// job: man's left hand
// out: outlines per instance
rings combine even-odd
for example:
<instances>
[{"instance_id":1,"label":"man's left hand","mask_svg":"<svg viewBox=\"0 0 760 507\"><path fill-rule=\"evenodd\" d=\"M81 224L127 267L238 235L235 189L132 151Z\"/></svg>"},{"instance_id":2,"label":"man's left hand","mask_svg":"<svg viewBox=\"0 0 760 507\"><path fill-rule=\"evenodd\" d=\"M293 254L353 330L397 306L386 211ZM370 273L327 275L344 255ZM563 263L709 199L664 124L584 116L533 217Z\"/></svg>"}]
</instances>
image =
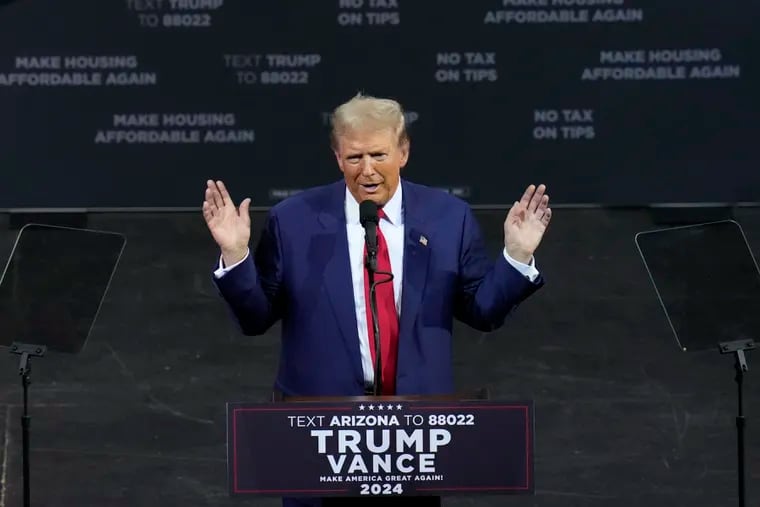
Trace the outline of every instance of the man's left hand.
<instances>
[{"instance_id":1,"label":"man's left hand","mask_svg":"<svg viewBox=\"0 0 760 507\"><path fill-rule=\"evenodd\" d=\"M510 209L504 224L505 247L509 256L518 261L527 264L531 262L534 253L541 241L551 219L552 213L548 206L549 196L545 194L546 186L542 184L537 187L533 184L527 188L520 201L516 201Z\"/></svg>"}]
</instances>

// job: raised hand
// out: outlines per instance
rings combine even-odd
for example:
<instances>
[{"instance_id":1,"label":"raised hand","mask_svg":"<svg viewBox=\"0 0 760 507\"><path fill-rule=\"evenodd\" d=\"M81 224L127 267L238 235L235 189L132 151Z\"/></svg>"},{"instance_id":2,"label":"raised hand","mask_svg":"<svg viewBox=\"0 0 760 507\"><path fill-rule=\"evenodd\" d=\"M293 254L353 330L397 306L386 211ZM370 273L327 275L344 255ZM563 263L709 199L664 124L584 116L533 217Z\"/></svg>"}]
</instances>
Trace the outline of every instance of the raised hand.
<instances>
[{"instance_id":1,"label":"raised hand","mask_svg":"<svg viewBox=\"0 0 760 507\"><path fill-rule=\"evenodd\" d=\"M220 247L225 265L229 266L238 262L244 258L247 253L250 237L251 222L249 214L250 198L245 198L237 209L223 182L208 180L202 210L203 216L214 240Z\"/></svg>"},{"instance_id":2,"label":"raised hand","mask_svg":"<svg viewBox=\"0 0 760 507\"><path fill-rule=\"evenodd\" d=\"M505 246L508 254L514 259L520 262L529 263L542 238L551 219L552 213L548 206L549 196L545 194L546 188L544 184L537 186L531 185L527 188L520 201L516 201L511 208L504 223Z\"/></svg>"}]
</instances>

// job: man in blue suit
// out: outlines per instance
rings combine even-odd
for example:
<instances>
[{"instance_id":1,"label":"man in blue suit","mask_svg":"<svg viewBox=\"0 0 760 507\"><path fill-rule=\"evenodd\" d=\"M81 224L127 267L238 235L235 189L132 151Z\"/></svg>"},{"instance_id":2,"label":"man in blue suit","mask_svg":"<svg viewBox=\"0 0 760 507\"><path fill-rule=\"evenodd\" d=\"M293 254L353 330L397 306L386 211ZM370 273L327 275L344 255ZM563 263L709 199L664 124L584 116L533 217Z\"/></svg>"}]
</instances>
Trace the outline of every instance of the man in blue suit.
<instances>
[{"instance_id":1,"label":"man in blue suit","mask_svg":"<svg viewBox=\"0 0 760 507\"><path fill-rule=\"evenodd\" d=\"M374 378L374 336L366 306L365 231L360 221L360 203L372 200L381 211L378 229L378 264L393 273L393 280L377 291L383 369L381 375L384 394L445 394L454 392L452 377L452 325L455 318L483 332L500 328L509 312L544 284L533 257L552 216L544 186L529 185L521 199L513 203L504 223L504 249L495 261L489 259L476 221L467 203L446 193L401 179L399 174L408 161L410 147L401 106L396 101L358 95L336 109L332 117L332 147L344 179L302 192L272 207L255 253L250 253L250 198L236 206L222 181L208 181L203 208L205 221L222 254L213 278L245 335L262 335L279 319L282 323L280 362L274 388L288 396L369 395ZM284 505L320 505L319 500L286 500ZM415 505L424 505L421 499L411 498Z\"/></svg>"}]
</instances>

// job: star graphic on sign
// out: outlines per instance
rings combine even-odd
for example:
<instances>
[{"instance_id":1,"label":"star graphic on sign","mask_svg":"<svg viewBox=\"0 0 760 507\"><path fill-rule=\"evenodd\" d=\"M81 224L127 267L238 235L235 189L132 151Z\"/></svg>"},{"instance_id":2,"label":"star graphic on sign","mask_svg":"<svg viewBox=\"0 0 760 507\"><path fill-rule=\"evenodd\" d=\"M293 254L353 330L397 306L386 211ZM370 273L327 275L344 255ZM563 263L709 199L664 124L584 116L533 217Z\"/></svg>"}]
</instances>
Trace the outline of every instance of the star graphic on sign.
<instances>
[{"instance_id":1,"label":"star graphic on sign","mask_svg":"<svg viewBox=\"0 0 760 507\"><path fill-rule=\"evenodd\" d=\"M374 405L369 405L369 410L372 411L374 410Z\"/></svg>"},{"instance_id":2,"label":"star graphic on sign","mask_svg":"<svg viewBox=\"0 0 760 507\"><path fill-rule=\"evenodd\" d=\"M393 410L393 406L392 404L388 404L387 407L388 410Z\"/></svg>"},{"instance_id":3,"label":"star graphic on sign","mask_svg":"<svg viewBox=\"0 0 760 507\"><path fill-rule=\"evenodd\" d=\"M396 406L397 410L402 410L403 406L402 408L402 404L401 406L400 404Z\"/></svg>"},{"instance_id":4,"label":"star graphic on sign","mask_svg":"<svg viewBox=\"0 0 760 507\"><path fill-rule=\"evenodd\" d=\"M385 407L381 404L378 405L378 410L383 410Z\"/></svg>"},{"instance_id":5,"label":"star graphic on sign","mask_svg":"<svg viewBox=\"0 0 760 507\"><path fill-rule=\"evenodd\" d=\"M359 410L362 411L366 408L365 407L363 404L359 406Z\"/></svg>"}]
</instances>

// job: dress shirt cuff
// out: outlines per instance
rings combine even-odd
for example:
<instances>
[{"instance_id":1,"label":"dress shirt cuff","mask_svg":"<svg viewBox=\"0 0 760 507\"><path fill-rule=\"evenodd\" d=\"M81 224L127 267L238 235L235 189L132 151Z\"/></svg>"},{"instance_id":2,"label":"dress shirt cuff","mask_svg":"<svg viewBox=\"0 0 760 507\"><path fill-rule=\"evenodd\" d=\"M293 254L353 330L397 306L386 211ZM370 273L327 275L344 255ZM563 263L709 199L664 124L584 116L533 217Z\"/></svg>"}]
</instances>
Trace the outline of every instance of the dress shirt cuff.
<instances>
[{"instance_id":1,"label":"dress shirt cuff","mask_svg":"<svg viewBox=\"0 0 760 507\"><path fill-rule=\"evenodd\" d=\"M532 282L535 282L539 275L539 272L535 266L535 257L531 256L530 264L526 264L518 261L512 258L507 252L506 248L504 248L503 255L506 261Z\"/></svg>"},{"instance_id":2,"label":"dress shirt cuff","mask_svg":"<svg viewBox=\"0 0 760 507\"><path fill-rule=\"evenodd\" d=\"M247 259L250 254L250 250L249 249L243 259L236 263L228 267L224 266L223 258L220 254L219 262L219 266L214 272L214 276L218 279L222 278L225 275L230 271L236 267L241 264Z\"/></svg>"}]
</instances>

